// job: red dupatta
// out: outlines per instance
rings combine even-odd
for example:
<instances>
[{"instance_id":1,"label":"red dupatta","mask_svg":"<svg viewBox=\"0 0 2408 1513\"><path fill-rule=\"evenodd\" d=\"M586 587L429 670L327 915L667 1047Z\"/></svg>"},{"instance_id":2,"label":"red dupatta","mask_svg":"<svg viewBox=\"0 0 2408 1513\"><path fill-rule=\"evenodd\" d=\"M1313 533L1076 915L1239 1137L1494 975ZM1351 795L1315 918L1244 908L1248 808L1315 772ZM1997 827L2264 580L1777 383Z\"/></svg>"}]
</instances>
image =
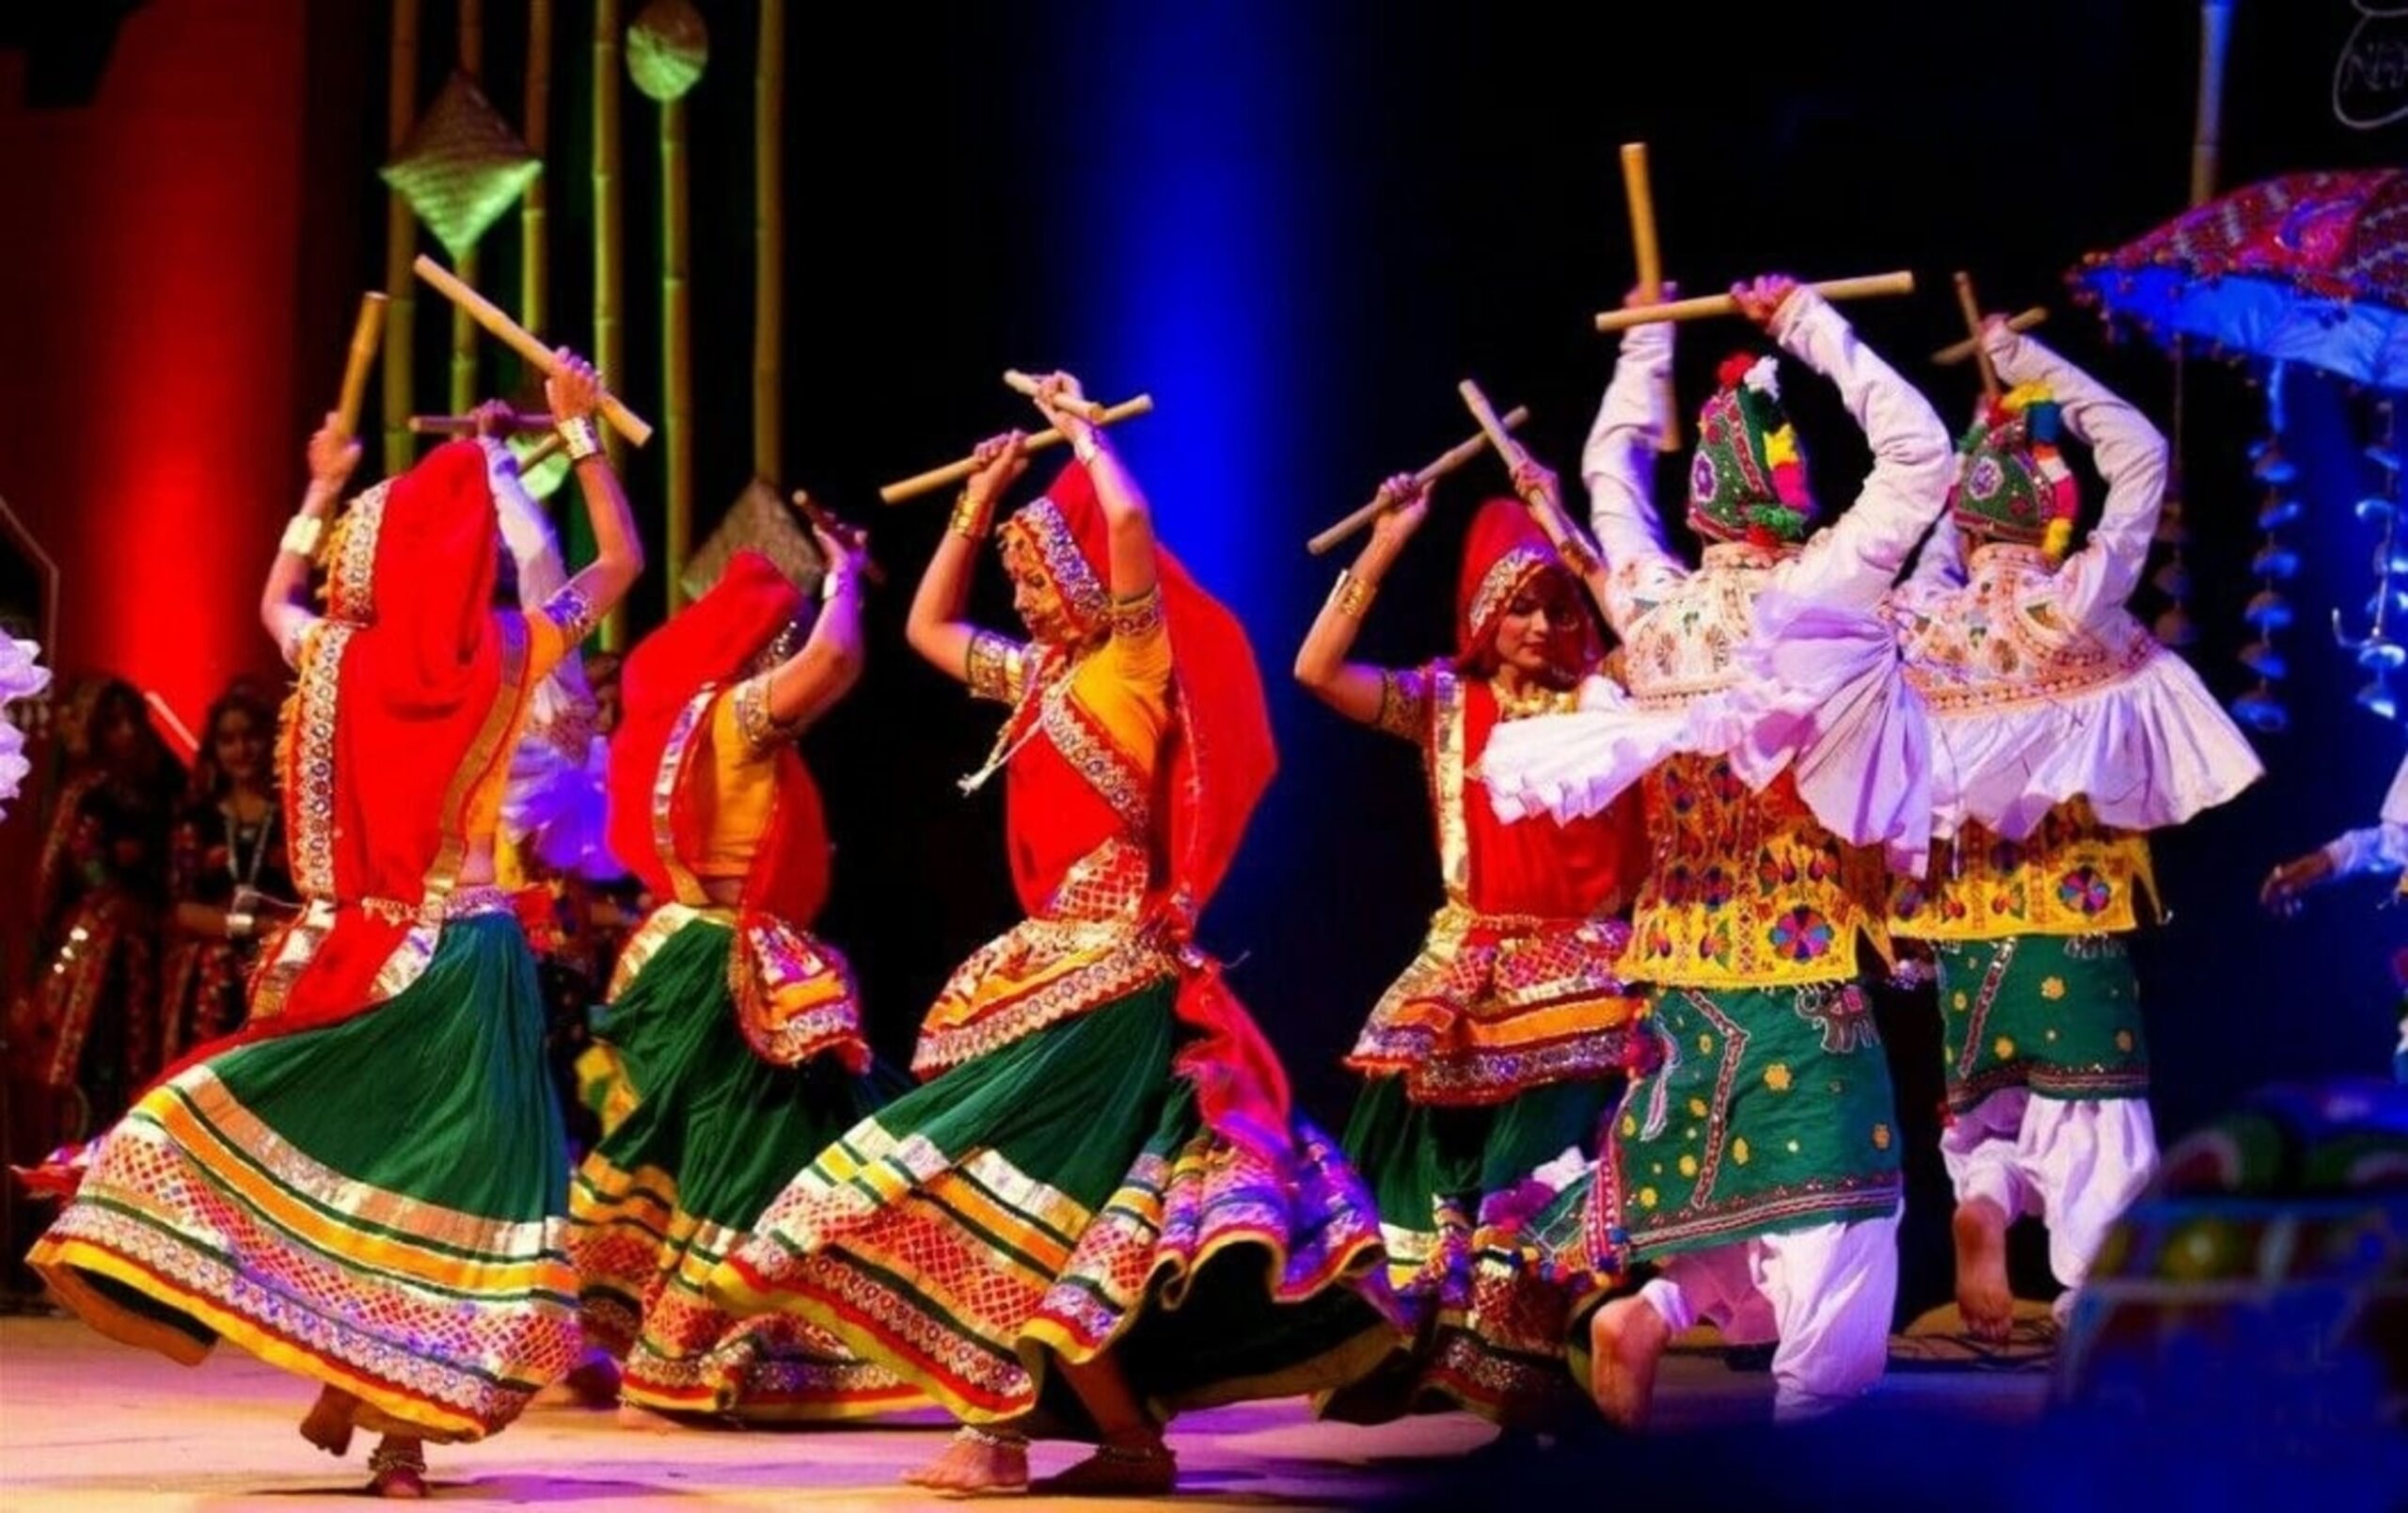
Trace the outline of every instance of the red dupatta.
<instances>
[{"instance_id":1,"label":"red dupatta","mask_svg":"<svg viewBox=\"0 0 2408 1513\"><path fill-rule=\"evenodd\" d=\"M266 940L253 976L251 1021L238 1033L196 1048L159 1079L237 1045L341 1023L404 991L432 957L445 901L471 843L463 821L473 792L509 755L508 740L528 690L525 620L492 609L498 530L483 445L468 439L444 444L405 472L362 493L341 521L328 554L328 613L307 635L279 737L278 761L294 882L307 901L303 914Z\"/></svg>"},{"instance_id":2,"label":"red dupatta","mask_svg":"<svg viewBox=\"0 0 2408 1513\"><path fill-rule=\"evenodd\" d=\"M623 716L610 750L608 838L613 853L656 897L700 903L705 896L692 870L710 843L703 798L713 774L694 762L715 702L792 626L806 602L768 557L747 550L733 557L713 588L648 637L627 659L622 674ZM871 1058L860 1029L857 992L849 966L833 949L802 934L827 900L832 858L820 794L799 751L787 741L772 749L773 799L742 883L728 975L739 1029L764 1060L789 1067L829 1051L856 1074L866 1070Z\"/></svg>"},{"instance_id":3,"label":"red dupatta","mask_svg":"<svg viewBox=\"0 0 2408 1513\"><path fill-rule=\"evenodd\" d=\"M761 552L742 551L732 557L715 586L646 638L627 658L622 673L623 715L610 748L608 839L613 855L657 898L676 897L682 882L691 888L690 866L705 851L704 819L689 783L695 728L708 714L704 693L733 684L799 615L805 601L776 565ZM808 927L826 900L831 871L823 807L816 784L798 752L789 743L775 751L777 800L743 886L741 908Z\"/></svg>"},{"instance_id":4,"label":"red dupatta","mask_svg":"<svg viewBox=\"0 0 2408 1513\"><path fill-rule=\"evenodd\" d=\"M1223 978L1219 963L1194 944L1195 926L1236 856L1251 814L1276 770L1276 754L1259 671L1250 644L1235 615L1194 581L1171 551L1156 545L1156 573L1172 655L1175 724L1158 760L1149 845L1158 868L1149 921L1177 951L1182 969L1174 1011L1198 1036L1179 1053L1177 1069L1195 1085L1205 1121L1228 1139L1282 1158L1291 1147L1289 1085L1277 1056ZM1072 462L1020 517L1074 608L1082 598L1075 585L1109 582L1109 527L1085 467ZM1028 804L1007 805L1007 830L1034 822ZM1014 857L1040 852L1012 836Z\"/></svg>"},{"instance_id":5,"label":"red dupatta","mask_svg":"<svg viewBox=\"0 0 2408 1513\"><path fill-rule=\"evenodd\" d=\"M1559 578L1571 626L1560 636L1551 686L1568 690L1602 661L1602 636L1578 585L1520 500L1502 498L1486 501L1473 519L1458 575L1456 668L1461 704L1459 735L1434 729L1429 767L1449 893L1484 913L1578 920L1609 904L1626 902L1646 865L1644 824L1636 790L1597 814L1562 824L1542 816L1509 822L1499 820L1481 785L1466 774L1475 770L1502 714L1489 679L1498 625L1517 597L1548 574Z\"/></svg>"}]
</instances>

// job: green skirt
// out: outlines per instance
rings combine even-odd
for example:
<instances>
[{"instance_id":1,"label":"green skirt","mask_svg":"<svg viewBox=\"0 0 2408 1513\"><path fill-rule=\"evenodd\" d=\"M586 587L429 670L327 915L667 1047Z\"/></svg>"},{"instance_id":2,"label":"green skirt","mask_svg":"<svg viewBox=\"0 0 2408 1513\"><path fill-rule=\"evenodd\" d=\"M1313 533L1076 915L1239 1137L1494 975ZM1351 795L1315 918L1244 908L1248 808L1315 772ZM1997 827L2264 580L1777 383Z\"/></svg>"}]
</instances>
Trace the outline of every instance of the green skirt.
<instances>
[{"instance_id":1,"label":"green skirt","mask_svg":"<svg viewBox=\"0 0 2408 1513\"><path fill-rule=\"evenodd\" d=\"M856 1077L826 1055L793 1069L770 1065L755 1055L737 1028L728 977L731 928L699 918L678 929L596 1023L626 1081L626 1111L580 1165L570 1190L570 1251L578 1270L586 1337L623 1357L622 1399L658 1410L735 1413L750 1419L833 1419L924 1406L922 1394L790 1314L738 1319L705 1297L702 1284L800 1167L877 1107L901 1082L890 1073Z\"/></svg>"},{"instance_id":2,"label":"green skirt","mask_svg":"<svg viewBox=\"0 0 2408 1513\"><path fill-rule=\"evenodd\" d=\"M1590 1170L1602 1122L1619 1091L1618 1080L1568 1080L1532 1089L1498 1105L1472 1107L1428 1107L1412 1102L1401 1076L1370 1079L1358 1097L1342 1142L1347 1156L1364 1172L1377 1201L1392 1288L1413 1315L1416 1344L1364 1381L1326 1396L1316 1406L1323 1416L1346 1422L1379 1423L1411 1412L1463 1409L1511 1428L1545 1428L1589 1410L1588 1398L1565 1369L1564 1345L1572 1308L1589 1275L1576 1224L1568 1254L1537 1224Z\"/></svg>"},{"instance_id":3,"label":"green skirt","mask_svg":"<svg viewBox=\"0 0 2408 1513\"><path fill-rule=\"evenodd\" d=\"M404 993L340 1024L236 1048L191 1068L147 1094L107 1136L79 1189L29 1257L59 1298L102 1333L195 1363L222 1337L271 1363L351 1393L427 1440L475 1440L508 1424L536 1390L566 1371L577 1348L576 1279L565 1250L565 1161L562 1123L546 1062L533 962L515 917L485 914L447 923L429 966Z\"/></svg>"},{"instance_id":4,"label":"green skirt","mask_svg":"<svg viewBox=\"0 0 2408 1513\"><path fill-rule=\"evenodd\" d=\"M1325 1136L1299 1119L1288 1158L1274 1164L1216 1136L1201 1120L1191 1085L1174 1073L1173 984L1165 981L1024 1037L940 1075L849 1130L800 1172L710 1280L710 1294L739 1313L793 1313L910 1382L966 1422L1027 1421L1041 1431L1088 1437L1095 1428L1050 1364L1092 1362L1109 1350L1152 1413L1339 1387L1372 1369L1403 1337L1382 1275L1377 1221L1358 1178Z\"/></svg>"},{"instance_id":5,"label":"green skirt","mask_svg":"<svg viewBox=\"0 0 2408 1513\"><path fill-rule=\"evenodd\" d=\"M1954 1113L1968 1112L1993 1092L2025 1087L2036 1095L2063 1099L2141 1098L2148 1091L2148 1071L2136 979L2124 940L2115 934L2078 936L2020 935L1994 940L1934 943L1942 1015L1948 1108Z\"/></svg>"},{"instance_id":6,"label":"green skirt","mask_svg":"<svg viewBox=\"0 0 2408 1513\"><path fill-rule=\"evenodd\" d=\"M1656 1066L1632 1081L1609 1142L1600 1218L1607 1230L1598 1248L1629 1260L1651 1260L1767 1234L1894 1213L1901 1197L1900 1153L1890 1074L1869 1005L1856 983L1832 983L1766 989L1666 989L1657 995L1647 1020Z\"/></svg>"}]
</instances>

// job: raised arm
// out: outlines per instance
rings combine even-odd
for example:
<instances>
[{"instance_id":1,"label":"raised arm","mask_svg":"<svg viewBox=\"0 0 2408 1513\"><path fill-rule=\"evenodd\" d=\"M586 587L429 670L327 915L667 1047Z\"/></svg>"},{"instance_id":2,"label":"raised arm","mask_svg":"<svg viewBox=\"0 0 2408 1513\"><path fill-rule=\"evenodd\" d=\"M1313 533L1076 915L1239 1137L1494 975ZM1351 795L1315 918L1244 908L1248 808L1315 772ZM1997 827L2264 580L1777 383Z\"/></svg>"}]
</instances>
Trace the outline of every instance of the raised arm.
<instances>
[{"instance_id":1,"label":"raised arm","mask_svg":"<svg viewBox=\"0 0 2408 1513\"><path fill-rule=\"evenodd\" d=\"M1079 462L1086 469L1107 525L1110 555L1109 588L1116 602L1133 603L1150 594L1157 583L1155 540L1148 502L1132 474L1105 438L1102 430L1079 414L1057 407L1060 403L1085 399L1076 378L1057 372L1039 380L1036 402L1049 422L1068 438Z\"/></svg>"},{"instance_id":2,"label":"raised arm","mask_svg":"<svg viewBox=\"0 0 2408 1513\"><path fill-rule=\"evenodd\" d=\"M1870 610L1893 584L1901 567L1945 505L1953 461L1951 438L1925 398L1864 344L1842 316L1821 295L1784 278L1773 277L1733 290L1744 311L1760 321L1784 348L1832 381L1873 449L1874 465L1855 502L1784 569L1785 587L1799 597Z\"/></svg>"},{"instance_id":3,"label":"raised arm","mask_svg":"<svg viewBox=\"0 0 2408 1513\"><path fill-rule=\"evenodd\" d=\"M828 565L822 581L822 604L803 647L768 674L768 711L772 725L791 735L800 733L835 706L856 684L865 662L865 646L861 622L862 574L866 544L860 536L841 536L815 525L814 533Z\"/></svg>"},{"instance_id":4,"label":"raised arm","mask_svg":"<svg viewBox=\"0 0 2408 1513\"><path fill-rule=\"evenodd\" d=\"M2065 561L2057 576L2060 604L2075 621L2085 624L2123 608L2142 576L2165 491L2170 450L2163 436L2134 407L2046 345L1994 318L1986 324L1983 340L2002 378L2010 384L2042 383L2052 390L2067 431L2092 449L2094 463L2107 485L2101 515L2083 548Z\"/></svg>"},{"instance_id":5,"label":"raised arm","mask_svg":"<svg viewBox=\"0 0 2408 1513\"><path fill-rule=\"evenodd\" d=\"M296 665L303 639L319 618L309 608L310 566L342 487L361 457L359 442L336 433L337 415L329 411L322 427L310 437L307 449L309 481L295 515L287 525L262 590L260 610L262 624L278 647L288 665Z\"/></svg>"},{"instance_id":6,"label":"raised arm","mask_svg":"<svg viewBox=\"0 0 2408 1513\"><path fill-rule=\"evenodd\" d=\"M982 442L974 454L976 468L957 504L948 528L931 556L908 612L905 638L913 650L942 672L980 691L973 654L980 646L1005 639L984 631L963 618L979 548L990 529L996 502L1027 467L1023 434L1014 431Z\"/></svg>"},{"instance_id":7,"label":"raised arm","mask_svg":"<svg viewBox=\"0 0 2408 1513\"><path fill-rule=\"evenodd\" d=\"M561 369L546 380L547 398L563 438L584 503L597 552L595 559L571 580L563 593L571 596L583 624L589 626L618 605L644 568L642 547L624 488L602 446L594 419L602 388L593 366L564 348L557 352Z\"/></svg>"},{"instance_id":8,"label":"raised arm","mask_svg":"<svg viewBox=\"0 0 2408 1513\"><path fill-rule=\"evenodd\" d=\"M1654 499L1656 460L1668 420L1660 407L1671 370L1673 325L1660 322L1632 327L1624 334L1616 365L1583 450L1580 470L1590 494L1590 528L1607 574L1607 590L1599 600L1617 634L1687 573L1666 546L1662 522Z\"/></svg>"},{"instance_id":9,"label":"raised arm","mask_svg":"<svg viewBox=\"0 0 2408 1513\"><path fill-rule=\"evenodd\" d=\"M1391 503L1374 521L1370 536L1320 611L1297 654L1293 676L1318 698L1349 718L1413 740L1418 737L1403 681L1416 676L1346 661L1371 599L1401 551L1427 516L1428 489L1411 473L1393 476L1381 486Z\"/></svg>"}]
</instances>

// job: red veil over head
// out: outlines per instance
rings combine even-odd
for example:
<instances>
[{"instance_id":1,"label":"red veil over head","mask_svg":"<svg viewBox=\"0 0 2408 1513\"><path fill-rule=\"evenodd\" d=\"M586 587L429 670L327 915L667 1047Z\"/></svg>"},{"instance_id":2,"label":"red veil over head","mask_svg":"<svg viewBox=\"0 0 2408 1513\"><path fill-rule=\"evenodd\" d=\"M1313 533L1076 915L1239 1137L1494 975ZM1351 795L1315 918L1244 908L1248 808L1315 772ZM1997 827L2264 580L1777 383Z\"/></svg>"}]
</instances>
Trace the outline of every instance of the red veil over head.
<instances>
[{"instance_id":1,"label":"red veil over head","mask_svg":"<svg viewBox=\"0 0 2408 1513\"><path fill-rule=\"evenodd\" d=\"M1218 1132L1255 1148L1284 1153L1289 1143L1289 1088L1277 1057L1221 977L1218 964L1192 945L1194 927L1235 859L1251 815L1276 770L1277 758L1261 679L1249 641L1235 615L1197 583L1170 551L1157 544L1155 566L1174 662L1175 727L1161 756L1153 837L1163 868L1158 918L1179 947L1185 965L1176 1011L1201 1037L1180 1052L1180 1068L1197 1087L1203 1114ZM1108 524L1085 467L1073 462L1016 518L1060 584L1110 581Z\"/></svg>"},{"instance_id":2,"label":"red veil over head","mask_svg":"<svg viewBox=\"0 0 2408 1513\"><path fill-rule=\"evenodd\" d=\"M734 555L712 588L655 631L627 657L622 674L623 713L610 750L608 840L613 854L659 900L675 896L674 873L687 872L705 849L704 815L685 781L708 703L699 695L737 682L804 610L804 598L768 556L749 549ZM831 879L821 797L799 752L787 744L776 751L776 800L744 886L741 909L769 915L797 927L807 927L824 903Z\"/></svg>"},{"instance_id":3,"label":"red veil over head","mask_svg":"<svg viewBox=\"0 0 2408 1513\"><path fill-rule=\"evenodd\" d=\"M498 529L484 447L472 439L451 442L356 499L339 525L328 553L328 614L308 636L279 736L278 761L295 883L308 903L302 916L266 942L252 980L251 1022L236 1035L198 1047L162 1076L240 1043L321 1027L364 1011L407 986L432 951L442 906L470 846L464 820L477 785L509 758L509 738L528 690L525 620L492 610Z\"/></svg>"},{"instance_id":4,"label":"red veil over head","mask_svg":"<svg viewBox=\"0 0 2408 1513\"><path fill-rule=\"evenodd\" d=\"M1576 579L1519 499L1497 498L1486 501L1473 518L1463 553L1457 595L1457 668L1464 673L1478 671L1492 650L1497 626L1515 598L1536 580L1549 574L1560 576L1571 621L1564 634L1572 664L1558 670L1567 678L1576 679L1596 664L1604 651L1599 629Z\"/></svg>"}]
</instances>

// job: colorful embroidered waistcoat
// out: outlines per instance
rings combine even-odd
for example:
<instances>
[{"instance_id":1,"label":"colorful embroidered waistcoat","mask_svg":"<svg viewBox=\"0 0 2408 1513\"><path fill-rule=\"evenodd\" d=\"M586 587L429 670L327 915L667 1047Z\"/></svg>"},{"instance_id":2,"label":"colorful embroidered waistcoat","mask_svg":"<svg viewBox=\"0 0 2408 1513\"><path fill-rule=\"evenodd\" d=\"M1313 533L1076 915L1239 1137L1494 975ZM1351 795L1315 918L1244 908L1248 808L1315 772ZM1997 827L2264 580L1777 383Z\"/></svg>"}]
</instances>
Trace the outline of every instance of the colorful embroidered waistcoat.
<instances>
[{"instance_id":1,"label":"colorful embroidered waistcoat","mask_svg":"<svg viewBox=\"0 0 2408 1513\"><path fill-rule=\"evenodd\" d=\"M1890 903L1890 929L1898 935L1930 940L1984 940L2023 934L2071 935L2125 932L2139 927L2143 891L2155 903L2156 887L2146 836L2100 825L2083 800L2075 800L2052 809L2024 842L2009 842L1973 824L1953 841L1936 844L1928 878L1893 879Z\"/></svg>"}]
</instances>

